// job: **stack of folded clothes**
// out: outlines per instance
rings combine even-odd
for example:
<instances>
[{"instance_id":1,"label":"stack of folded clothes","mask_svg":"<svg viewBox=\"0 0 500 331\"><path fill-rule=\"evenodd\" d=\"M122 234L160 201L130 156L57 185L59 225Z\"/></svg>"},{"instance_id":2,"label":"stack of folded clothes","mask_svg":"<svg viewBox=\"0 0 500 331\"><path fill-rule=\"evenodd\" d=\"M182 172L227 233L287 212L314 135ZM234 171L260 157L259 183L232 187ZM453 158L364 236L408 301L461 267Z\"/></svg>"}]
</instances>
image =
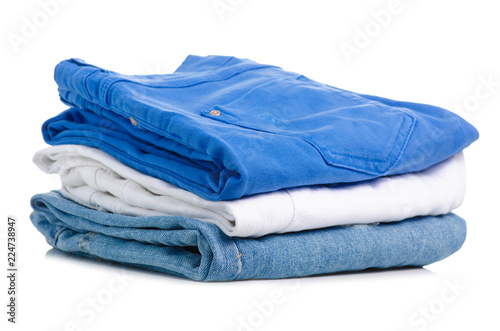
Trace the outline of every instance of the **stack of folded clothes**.
<instances>
[{"instance_id":1,"label":"stack of folded clothes","mask_svg":"<svg viewBox=\"0 0 500 331\"><path fill-rule=\"evenodd\" d=\"M43 137L52 147L36 152L34 163L46 173L59 174L63 186L59 191L35 195L32 199L32 222L52 246L63 251L205 281L292 277L375 268L422 266L438 261L456 252L466 239L465 221L450 211L461 205L465 191L465 168L462 150L478 138L476 129L457 115L435 106L393 100L341 90L276 67L227 56L189 56L173 74L132 76L105 70L74 58L57 64L55 75L61 100L71 108L46 121L42 128Z\"/></svg>"}]
</instances>

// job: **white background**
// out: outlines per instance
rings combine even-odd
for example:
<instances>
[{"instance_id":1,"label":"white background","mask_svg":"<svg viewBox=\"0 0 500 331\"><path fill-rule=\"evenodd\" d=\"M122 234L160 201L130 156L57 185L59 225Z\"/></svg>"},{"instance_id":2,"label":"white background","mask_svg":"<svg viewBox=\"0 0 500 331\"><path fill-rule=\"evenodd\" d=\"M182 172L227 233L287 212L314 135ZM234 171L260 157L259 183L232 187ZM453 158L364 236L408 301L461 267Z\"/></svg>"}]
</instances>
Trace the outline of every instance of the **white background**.
<instances>
[{"instance_id":1,"label":"white background","mask_svg":"<svg viewBox=\"0 0 500 331\"><path fill-rule=\"evenodd\" d=\"M0 7L1 41L0 81L1 131L1 265L6 266L6 215L17 216L19 237L18 322L15 326L6 321L7 282L5 276L0 284L0 330L386 330L499 330L499 245L500 221L496 207L500 204L498 165L500 134L500 84L499 9L494 0L461 1L401 0L394 5L389 0L363 1L268 1L261 0L139 1L70 0L49 8L51 16L44 14L43 6L36 0L14 1L2 0ZM42 122L67 108L59 101L52 68L61 60L76 57L105 68L128 74L171 73L188 54L207 55L232 55L274 65L344 89L401 100L427 103L454 110L477 127L482 137L465 151L468 170L468 190L464 204L456 212L468 221L468 238L460 251L447 259L424 268L321 276L301 279L203 283L71 257L52 251L29 221L29 199L34 194L59 188L59 178L43 174L31 162L32 153L45 147L40 131ZM373 12L378 13L389 8L394 12L378 23ZM347 58L341 49L346 43L358 48ZM222 14L214 8L214 3L227 8ZM370 36L363 38L359 32L367 29ZM95 309L88 305L96 297ZM258 305L265 307L265 314L259 311ZM34 22L36 30L26 27Z\"/></svg>"}]
</instances>

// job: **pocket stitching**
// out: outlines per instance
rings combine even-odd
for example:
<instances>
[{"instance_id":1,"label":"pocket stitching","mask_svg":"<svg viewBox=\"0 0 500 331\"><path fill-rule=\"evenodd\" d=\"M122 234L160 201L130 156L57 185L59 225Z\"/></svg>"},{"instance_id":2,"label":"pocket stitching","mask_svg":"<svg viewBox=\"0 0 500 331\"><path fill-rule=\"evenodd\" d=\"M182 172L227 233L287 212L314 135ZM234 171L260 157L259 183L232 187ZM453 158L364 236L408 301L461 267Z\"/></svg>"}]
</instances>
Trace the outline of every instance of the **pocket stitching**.
<instances>
[{"instance_id":1,"label":"pocket stitching","mask_svg":"<svg viewBox=\"0 0 500 331\"><path fill-rule=\"evenodd\" d=\"M385 108L375 102L369 102L367 103L382 110L400 115L401 117L397 132L394 136L389 153L383 160L372 159L344 153L333 152L323 144L313 139L306 133L294 135L282 132L265 129L243 123L225 107L239 101L252 92L257 89L271 83L271 82L255 87L240 97L223 106L217 105L210 109L219 109L233 118L238 119L235 121L229 121L225 118L216 118L209 115L209 110L202 111L201 115L220 122L259 132L263 132L287 137L291 137L300 139L316 149L327 165L342 167L371 174L379 174L387 172L397 163L405 149L410 135L413 130L415 122L415 117L408 113L398 107ZM326 155L334 156L346 157L362 161L368 161L376 166L381 166L393 157L393 161L391 162L381 170L372 169L375 167L359 167L358 165L339 162L335 162L335 160L329 160ZM341 93L343 98L348 98L349 94ZM398 149L396 145L398 141L401 141L401 147ZM404 131L400 130L403 126L408 128ZM359 101L360 98L351 98L351 100L356 99ZM408 121L410 121L407 126L404 123Z\"/></svg>"}]
</instances>

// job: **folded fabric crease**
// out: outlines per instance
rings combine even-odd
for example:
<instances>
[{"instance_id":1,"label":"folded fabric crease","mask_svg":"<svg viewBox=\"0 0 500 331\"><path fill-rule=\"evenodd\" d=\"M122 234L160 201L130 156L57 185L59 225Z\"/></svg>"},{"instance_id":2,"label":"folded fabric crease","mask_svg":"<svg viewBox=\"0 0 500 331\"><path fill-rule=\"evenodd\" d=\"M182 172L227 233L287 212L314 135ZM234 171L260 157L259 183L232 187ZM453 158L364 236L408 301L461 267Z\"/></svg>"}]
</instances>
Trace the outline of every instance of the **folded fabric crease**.
<instances>
[{"instance_id":1,"label":"folded fabric crease","mask_svg":"<svg viewBox=\"0 0 500 331\"><path fill-rule=\"evenodd\" d=\"M61 62L54 71L61 99L72 108L45 122L42 130L45 141L51 145L80 144L101 149L125 164L145 174L162 179L209 200L230 200L249 195L308 185L343 183L362 181L379 177L423 170L460 152L479 136L475 128L458 116L444 109L428 105L398 101L346 91L317 82L275 66L264 65L245 59L216 56L188 56L174 74L131 76L105 70L76 59Z\"/></svg>"},{"instance_id":2,"label":"folded fabric crease","mask_svg":"<svg viewBox=\"0 0 500 331\"><path fill-rule=\"evenodd\" d=\"M298 277L348 271L427 265L442 260L459 250L466 237L466 222L452 212L463 203L466 183L464 150L479 137L477 130L461 117L445 109L426 104L400 101L339 89L275 66L229 56L201 56L189 55L174 73L161 75L126 75L104 69L75 58L63 61L56 66L54 75L61 101L70 107L42 124L42 137L52 147L36 152L32 160L44 173L60 175L61 190L32 196L31 221L50 245L60 250L105 261L111 261L201 281L220 281Z\"/></svg>"},{"instance_id":3,"label":"folded fabric crease","mask_svg":"<svg viewBox=\"0 0 500 331\"><path fill-rule=\"evenodd\" d=\"M46 237L48 243L58 249L80 255L127 264L202 281L221 281L245 279L297 277L318 274L378 268L426 265L443 259L457 251L465 241L466 227L464 220L453 214L419 217L393 223L338 226L324 229L282 234L273 234L257 238L228 237L216 225L181 216L162 216L134 217L97 211L80 205L63 197L56 192L34 195L31 202L33 210L31 219L36 228Z\"/></svg>"},{"instance_id":4,"label":"folded fabric crease","mask_svg":"<svg viewBox=\"0 0 500 331\"><path fill-rule=\"evenodd\" d=\"M347 224L397 221L416 216L446 214L461 205L465 192L465 173L464 158L462 153L420 172L384 177L356 184L316 187L305 187L260 194L231 201L209 201L164 181L142 174L127 166L100 150L80 145L62 145L48 148L35 154L33 160L43 172L59 174L62 182L61 192L64 196L90 208L116 213L135 216L181 215L216 224L229 236L255 237L273 233L291 232Z\"/></svg>"}]
</instances>

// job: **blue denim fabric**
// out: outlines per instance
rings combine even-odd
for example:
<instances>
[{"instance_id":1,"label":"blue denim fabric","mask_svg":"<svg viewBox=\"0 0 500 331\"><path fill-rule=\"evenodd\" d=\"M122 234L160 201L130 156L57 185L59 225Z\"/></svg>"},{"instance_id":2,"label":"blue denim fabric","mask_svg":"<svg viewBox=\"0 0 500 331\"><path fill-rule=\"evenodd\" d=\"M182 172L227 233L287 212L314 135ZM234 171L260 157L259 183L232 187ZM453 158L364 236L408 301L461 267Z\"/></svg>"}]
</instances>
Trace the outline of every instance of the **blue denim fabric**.
<instances>
[{"instance_id":1,"label":"blue denim fabric","mask_svg":"<svg viewBox=\"0 0 500 331\"><path fill-rule=\"evenodd\" d=\"M72 108L47 121L42 128L45 141L50 144L82 144L100 149L141 172L167 181L210 200L229 200L252 194L299 186L362 181L378 177L422 170L454 155L479 138L476 129L458 116L446 110L429 105L398 101L346 91L320 83L274 66L259 64L249 60L223 56L189 56L173 74L133 76L108 71L76 59L66 60L56 66L55 75L61 100Z\"/></svg>"},{"instance_id":2,"label":"blue denim fabric","mask_svg":"<svg viewBox=\"0 0 500 331\"><path fill-rule=\"evenodd\" d=\"M393 223L365 225L342 226L285 234L276 234L252 239L226 236L217 226L180 216L134 217L96 211L80 205L64 198L57 192L35 195L31 201L33 211L31 219L36 228L45 236L48 243L57 249L89 257L122 263L202 281L222 281L243 279L280 278L359 270L370 268L385 268L407 266L423 266L443 259L457 251L465 241L466 225L464 220L453 214L436 217L420 217Z\"/></svg>"}]
</instances>

